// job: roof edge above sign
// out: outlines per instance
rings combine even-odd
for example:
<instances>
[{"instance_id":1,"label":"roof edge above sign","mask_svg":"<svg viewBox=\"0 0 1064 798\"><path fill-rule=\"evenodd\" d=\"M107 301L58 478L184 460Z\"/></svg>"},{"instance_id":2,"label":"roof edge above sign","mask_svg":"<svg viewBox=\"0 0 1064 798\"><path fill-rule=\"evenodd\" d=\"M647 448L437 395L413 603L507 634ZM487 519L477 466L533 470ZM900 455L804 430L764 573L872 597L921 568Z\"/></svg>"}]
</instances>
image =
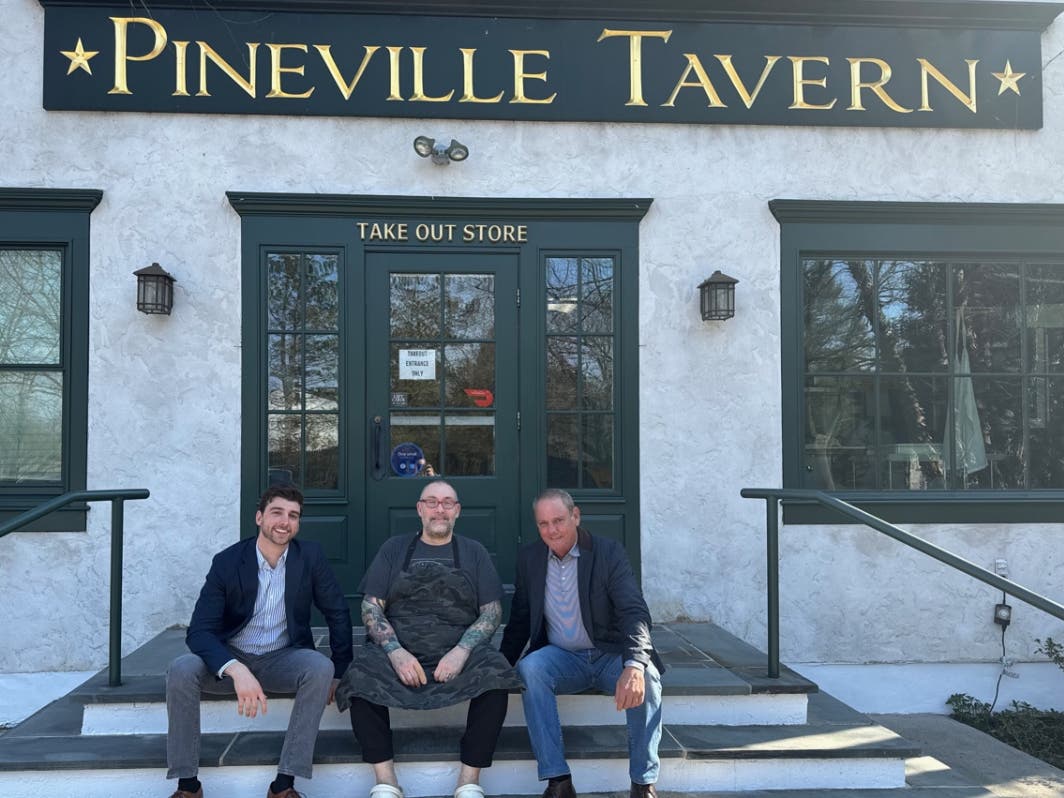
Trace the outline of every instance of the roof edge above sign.
<instances>
[{"instance_id":1,"label":"roof edge above sign","mask_svg":"<svg viewBox=\"0 0 1064 798\"><path fill-rule=\"evenodd\" d=\"M496 17L547 19L567 19L742 22L772 24L843 25L1044 30L1064 9L1064 3L981 0L811 0L799 4L791 0L661 0L651 5L642 0L483 0L421 0L399 4L391 0L146 0L137 7L149 12L153 8L197 8L291 12L318 12L397 15ZM43 6L108 7L108 0L38 0Z\"/></svg>"}]
</instances>

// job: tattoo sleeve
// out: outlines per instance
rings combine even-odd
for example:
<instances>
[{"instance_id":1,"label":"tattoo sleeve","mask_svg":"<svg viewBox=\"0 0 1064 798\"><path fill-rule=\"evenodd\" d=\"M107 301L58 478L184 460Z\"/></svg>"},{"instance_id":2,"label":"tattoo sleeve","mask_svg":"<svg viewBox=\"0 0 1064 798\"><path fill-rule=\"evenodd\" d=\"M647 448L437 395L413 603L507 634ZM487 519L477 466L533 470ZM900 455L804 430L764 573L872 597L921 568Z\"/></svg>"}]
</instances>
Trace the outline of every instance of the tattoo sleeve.
<instances>
[{"instance_id":1,"label":"tattoo sleeve","mask_svg":"<svg viewBox=\"0 0 1064 798\"><path fill-rule=\"evenodd\" d=\"M490 640L501 621L502 616L501 601L497 600L481 606L479 618L465 631L457 645L465 649L471 650L481 643Z\"/></svg>"},{"instance_id":2,"label":"tattoo sleeve","mask_svg":"<svg viewBox=\"0 0 1064 798\"><path fill-rule=\"evenodd\" d=\"M383 649L386 654L402 647L393 628L385 616L383 600L376 597L366 595L363 599L361 606L361 616L368 636Z\"/></svg>"}]
</instances>

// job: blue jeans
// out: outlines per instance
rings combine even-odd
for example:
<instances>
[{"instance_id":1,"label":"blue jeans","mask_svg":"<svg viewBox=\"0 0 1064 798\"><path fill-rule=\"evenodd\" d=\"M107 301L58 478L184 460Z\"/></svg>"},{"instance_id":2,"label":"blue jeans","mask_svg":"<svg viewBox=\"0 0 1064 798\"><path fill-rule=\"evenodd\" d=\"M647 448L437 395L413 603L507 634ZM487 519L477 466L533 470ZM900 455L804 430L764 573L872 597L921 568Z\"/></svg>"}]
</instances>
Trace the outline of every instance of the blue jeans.
<instances>
[{"instance_id":1,"label":"blue jeans","mask_svg":"<svg viewBox=\"0 0 1064 798\"><path fill-rule=\"evenodd\" d=\"M567 774L570 770L565 758L561 727L557 707L556 695L577 693L593 687L612 696L623 669L621 656L596 650L569 651L550 644L528 654L518 662L517 668L525 686L522 698L527 728L533 750L537 759L538 777L542 780ZM652 663L645 668L645 699L640 706L626 710L630 778L634 784L656 784L659 770L658 747L661 735L661 692L660 675Z\"/></svg>"}]
</instances>

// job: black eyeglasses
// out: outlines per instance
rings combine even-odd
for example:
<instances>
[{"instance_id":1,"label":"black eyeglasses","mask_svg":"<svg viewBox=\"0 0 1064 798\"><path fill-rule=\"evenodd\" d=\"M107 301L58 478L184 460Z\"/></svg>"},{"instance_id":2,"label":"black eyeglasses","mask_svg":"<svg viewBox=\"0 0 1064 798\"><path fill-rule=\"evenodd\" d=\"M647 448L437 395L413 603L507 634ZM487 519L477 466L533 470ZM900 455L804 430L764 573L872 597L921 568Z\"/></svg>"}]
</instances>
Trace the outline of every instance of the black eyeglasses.
<instances>
[{"instance_id":1,"label":"black eyeglasses","mask_svg":"<svg viewBox=\"0 0 1064 798\"><path fill-rule=\"evenodd\" d=\"M434 497L428 497L430 498L419 499L419 502L424 504L429 509L433 510L440 506L449 511L454 509L460 502L449 498L441 500Z\"/></svg>"}]
</instances>

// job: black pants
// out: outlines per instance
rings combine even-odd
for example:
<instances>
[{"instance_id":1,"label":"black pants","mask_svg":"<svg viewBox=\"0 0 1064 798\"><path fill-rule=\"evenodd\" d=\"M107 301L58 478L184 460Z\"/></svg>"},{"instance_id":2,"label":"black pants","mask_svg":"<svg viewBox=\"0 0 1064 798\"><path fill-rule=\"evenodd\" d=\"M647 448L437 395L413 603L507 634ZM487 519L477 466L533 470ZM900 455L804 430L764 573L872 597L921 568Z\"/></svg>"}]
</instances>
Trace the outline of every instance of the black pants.
<instances>
[{"instance_id":1,"label":"black pants","mask_svg":"<svg viewBox=\"0 0 1064 798\"><path fill-rule=\"evenodd\" d=\"M470 700L465 731L460 742L460 761L467 766L481 768L490 767L501 728L507 711L508 690L490 690ZM388 707L372 703L359 697L352 697L350 709L352 729L362 750L362 760L367 763L374 764L394 759L394 752Z\"/></svg>"}]
</instances>

